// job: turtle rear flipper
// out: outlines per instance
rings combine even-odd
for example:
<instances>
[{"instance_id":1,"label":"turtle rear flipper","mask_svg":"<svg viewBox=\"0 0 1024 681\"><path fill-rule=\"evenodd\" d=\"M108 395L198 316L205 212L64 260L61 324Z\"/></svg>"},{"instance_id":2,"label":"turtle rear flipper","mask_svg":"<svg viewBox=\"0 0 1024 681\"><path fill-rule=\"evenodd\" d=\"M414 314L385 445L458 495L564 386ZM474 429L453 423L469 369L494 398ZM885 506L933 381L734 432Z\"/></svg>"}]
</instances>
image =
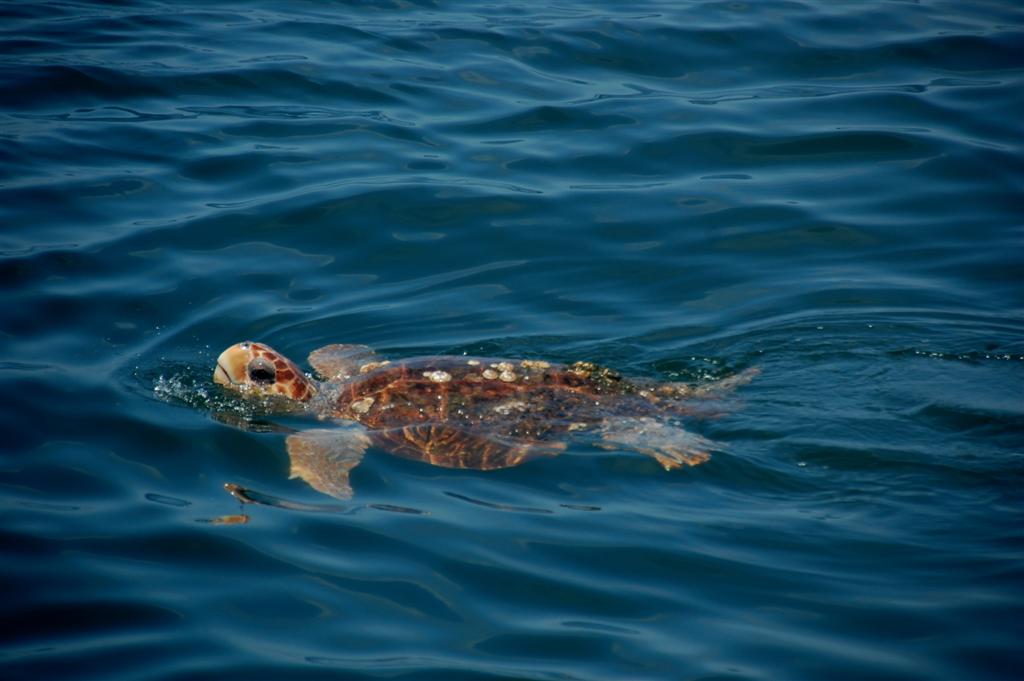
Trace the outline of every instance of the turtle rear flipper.
<instances>
[{"instance_id":1,"label":"turtle rear flipper","mask_svg":"<svg viewBox=\"0 0 1024 681\"><path fill-rule=\"evenodd\" d=\"M336 429L316 429L290 435L287 439L287 447L291 462L290 478L300 477L316 490L342 500L351 499L352 491L349 481L349 473L361 460L371 441L363 428L357 424Z\"/></svg>"},{"instance_id":2,"label":"turtle rear flipper","mask_svg":"<svg viewBox=\"0 0 1024 681\"><path fill-rule=\"evenodd\" d=\"M737 404L732 394L737 388L749 383L762 372L758 367L752 367L726 378L700 385L693 385L686 383L669 382L646 388L640 393L656 404L665 414L701 418L717 418L735 409Z\"/></svg>"},{"instance_id":3,"label":"turtle rear flipper","mask_svg":"<svg viewBox=\"0 0 1024 681\"><path fill-rule=\"evenodd\" d=\"M696 397L707 398L719 398L727 396L737 388L749 383L761 373L761 369L757 367L751 367L731 376L703 385L693 388L693 395Z\"/></svg>"},{"instance_id":4,"label":"turtle rear flipper","mask_svg":"<svg viewBox=\"0 0 1024 681\"><path fill-rule=\"evenodd\" d=\"M705 462L710 458L709 450L715 449L715 443L701 436L653 418L626 418L605 421L600 430L601 439L596 445L606 449L626 449L653 457L667 470L680 467L684 465L695 466Z\"/></svg>"},{"instance_id":5,"label":"turtle rear flipper","mask_svg":"<svg viewBox=\"0 0 1024 681\"><path fill-rule=\"evenodd\" d=\"M378 360L378 355L369 347L364 345L344 344L333 344L319 348L310 353L308 360L310 364L324 379L329 380L354 376L360 373L360 368Z\"/></svg>"}]
</instances>

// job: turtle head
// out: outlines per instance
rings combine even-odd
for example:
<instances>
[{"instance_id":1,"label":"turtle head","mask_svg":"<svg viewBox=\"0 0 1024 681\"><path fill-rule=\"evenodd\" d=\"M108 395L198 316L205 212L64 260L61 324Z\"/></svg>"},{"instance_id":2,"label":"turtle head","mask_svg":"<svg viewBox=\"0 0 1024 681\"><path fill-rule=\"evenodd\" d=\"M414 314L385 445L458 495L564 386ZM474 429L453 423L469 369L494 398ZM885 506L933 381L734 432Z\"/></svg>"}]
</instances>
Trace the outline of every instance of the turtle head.
<instances>
[{"instance_id":1,"label":"turtle head","mask_svg":"<svg viewBox=\"0 0 1024 681\"><path fill-rule=\"evenodd\" d=\"M228 348L219 355L213 377L215 382L245 394L264 396L276 395L299 401L309 401L316 393L316 388L312 381L290 360L264 344L248 341L244 341Z\"/></svg>"}]
</instances>

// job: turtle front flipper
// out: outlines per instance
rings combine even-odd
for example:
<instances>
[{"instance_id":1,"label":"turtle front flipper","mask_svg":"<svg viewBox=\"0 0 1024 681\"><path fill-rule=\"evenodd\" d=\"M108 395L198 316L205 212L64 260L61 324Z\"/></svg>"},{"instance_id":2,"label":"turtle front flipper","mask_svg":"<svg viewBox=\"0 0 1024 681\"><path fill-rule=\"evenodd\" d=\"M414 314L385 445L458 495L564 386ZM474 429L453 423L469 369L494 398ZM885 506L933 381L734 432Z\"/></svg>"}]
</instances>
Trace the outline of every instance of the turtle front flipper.
<instances>
[{"instance_id":1,"label":"turtle front flipper","mask_svg":"<svg viewBox=\"0 0 1024 681\"><path fill-rule=\"evenodd\" d=\"M291 462L290 478L300 477L316 490L339 499L351 499L352 491L349 481L349 473L361 460L370 443L370 439L362 427L355 424L336 429L316 429L290 435L287 439L287 447Z\"/></svg>"},{"instance_id":2,"label":"turtle front flipper","mask_svg":"<svg viewBox=\"0 0 1024 681\"><path fill-rule=\"evenodd\" d=\"M330 380L358 375L363 368L363 374L367 368L374 368L382 365L379 360L379 356L369 347L364 345L342 344L333 344L325 346L313 351L308 358L310 365L326 380Z\"/></svg>"},{"instance_id":3,"label":"turtle front flipper","mask_svg":"<svg viewBox=\"0 0 1024 681\"><path fill-rule=\"evenodd\" d=\"M653 457L667 470L680 467L684 465L695 466L705 462L710 458L709 450L715 448L715 443L699 435L650 417L608 420L602 425L600 431L601 440L596 445L606 449L626 449Z\"/></svg>"}]
</instances>

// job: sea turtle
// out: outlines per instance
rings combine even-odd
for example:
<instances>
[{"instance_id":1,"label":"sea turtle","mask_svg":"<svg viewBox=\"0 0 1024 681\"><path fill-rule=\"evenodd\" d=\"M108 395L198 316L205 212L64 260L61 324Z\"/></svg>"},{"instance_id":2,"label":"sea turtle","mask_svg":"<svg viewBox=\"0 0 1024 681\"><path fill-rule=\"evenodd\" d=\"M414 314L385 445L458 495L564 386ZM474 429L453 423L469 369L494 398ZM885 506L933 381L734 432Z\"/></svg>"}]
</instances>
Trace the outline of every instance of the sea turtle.
<instances>
[{"instance_id":1,"label":"sea turtle","mask_svg":"<svg viewBox=\"0 0 1024 681\"><path fill-rule=\"evenodd\" d=\"M565 449L567 436L576 431L592 432L598 447L632 450L653 457L666 469L703 464L713 443L678 426L677 418L698 412L697 401L718 396L750 380L758 370L752 369L701 387L625 378L615 371L584 361L565 365L536 360L513 360L459 356L427 356L388 361L363 345L329 345L311 352L308 361L322 380L314 380L291 361L265 344L247 341L229 347L218 358L213 381L245 396L270 397L333 422L333 427L294 432L286 438L292 477L300 477L319 491L343 500L351 497L349 474L371 446L408 458L444 467L486 470L516 466L532 458L557 455Z\"/></svg>"}]
</instances>

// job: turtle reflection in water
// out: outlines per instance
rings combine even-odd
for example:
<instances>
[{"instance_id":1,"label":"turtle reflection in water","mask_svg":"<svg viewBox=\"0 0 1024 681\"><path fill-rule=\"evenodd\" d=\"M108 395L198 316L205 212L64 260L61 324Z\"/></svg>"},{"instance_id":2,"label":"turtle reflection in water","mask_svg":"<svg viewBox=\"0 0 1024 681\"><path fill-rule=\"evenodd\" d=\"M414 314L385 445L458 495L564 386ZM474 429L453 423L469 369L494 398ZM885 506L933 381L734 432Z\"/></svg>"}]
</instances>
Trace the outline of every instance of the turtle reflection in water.
<instances>
[{"instance_id":1,"label":"turtle reflection in water","mask_svg":"<svg viewBox=\"0 0 1024 681\"><path fill-rule=\"evenodd\" d=\"M704 386L627 379L611 370L584 361L564 366L536 360L508 360L454 356L429 356L387 361L362 345L329 345L312 352L308 361L323 381L311 380L291 361L266 345L248 341L231 346L219 356L213 378L218 383L245 396L262 397L276 396L334 423L334 427L295 432L286 438L292 477L300 477L317 490L343 500L352 496L348 475L371 446L404 457L443 467L488 470L516 466L534 458L557 455L566 448L566 439L576 431L590 431L599 447L631 450L655 458L666 470L706 462L713 443L676 425L677 418L699 413L701 401L720 397L757 374L756 368Z\"/></svg>"}]
</instances>

